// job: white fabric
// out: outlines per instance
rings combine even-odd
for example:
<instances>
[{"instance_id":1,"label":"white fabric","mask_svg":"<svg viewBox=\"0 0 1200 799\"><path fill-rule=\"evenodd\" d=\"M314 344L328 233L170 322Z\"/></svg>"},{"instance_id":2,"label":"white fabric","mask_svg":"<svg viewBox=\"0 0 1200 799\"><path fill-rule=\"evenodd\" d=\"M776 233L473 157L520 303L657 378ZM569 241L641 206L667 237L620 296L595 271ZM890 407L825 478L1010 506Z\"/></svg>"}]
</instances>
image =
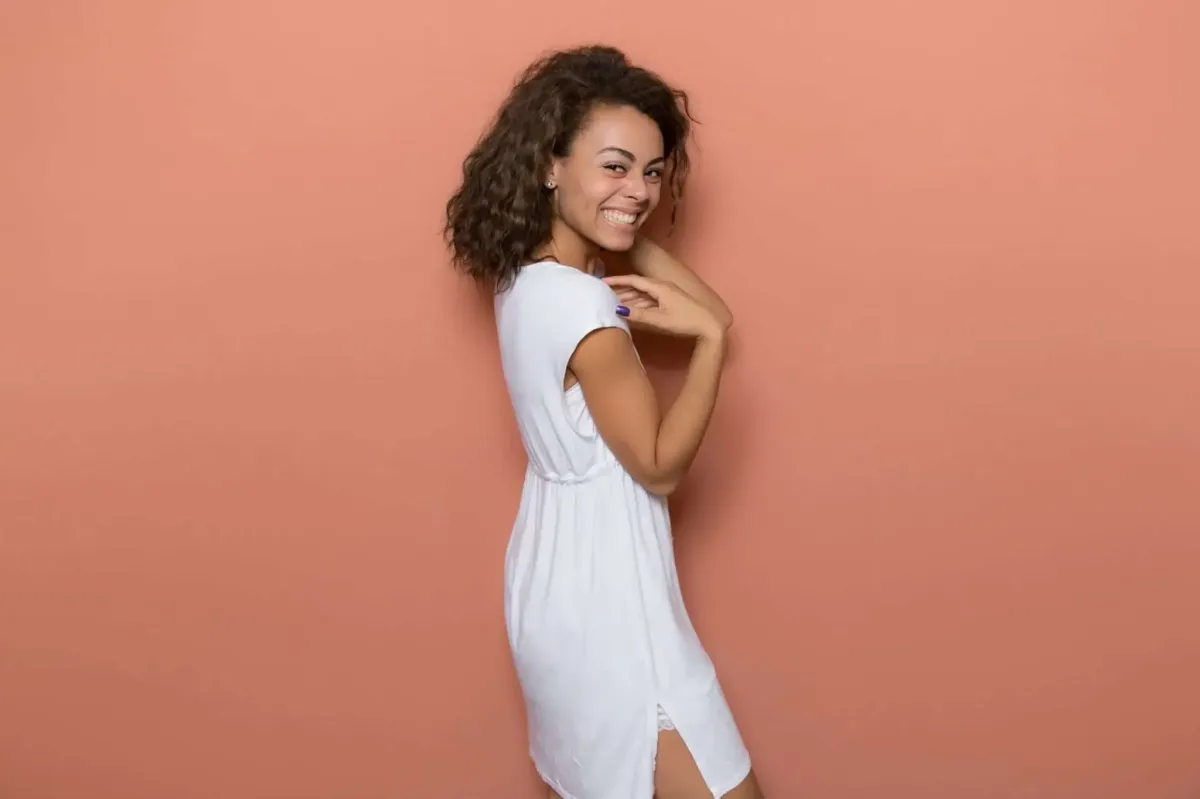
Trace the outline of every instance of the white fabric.
<instances>
[{"instance_id":1,"label":"white fabric","mask_svg":"<svg viewBox=\"0 0 1200 799\"><path fill-rule=\"evenodd\" d=\"M597 432L579 385L563 391L565 372L578 343L595 329L611 327L629 331L625 320L616 314L617 296L602 280L559 263L528 264L495 302L501 356L505 378L529 462L505 563L505 614L511 648L526 704L531 756L542 778L565 799L651 799L660 707L685 741L715 798L734 788L749 772L750 760L709 659L693 628L680 595L666 501L644 490L618 462Z\"/></svg>"}]
</instances>

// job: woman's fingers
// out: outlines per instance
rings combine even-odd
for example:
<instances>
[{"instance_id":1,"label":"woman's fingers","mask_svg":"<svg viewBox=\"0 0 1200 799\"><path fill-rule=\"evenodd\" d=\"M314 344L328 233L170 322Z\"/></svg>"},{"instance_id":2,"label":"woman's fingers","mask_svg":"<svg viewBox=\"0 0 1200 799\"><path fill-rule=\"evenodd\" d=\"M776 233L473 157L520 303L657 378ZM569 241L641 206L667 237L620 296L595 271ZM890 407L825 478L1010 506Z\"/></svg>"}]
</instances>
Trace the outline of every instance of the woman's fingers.
<instances>
[{"instance_id":1,"label":"woman's fingers","mask_svg":"<svg viewBox=\"0 0 1200 799\"><path fill-rule=\"evenodd\" d=\"M631 288L648 295L652 298L656 299L660 296L661 288L659 284L652 280L636 274L628 274L626 275L617 275L604 278L604 282L615 290L621 288Z\"/></svg>"},{"instance_id":2,"label":"woman's fingers","mask_svg":"<svg viewBox=\"0 0 1200 799\"><path fill-rule=\"evenodd\" d=\"M635 289L627 288L623 288L615 292L619 302L628 307L650 307L657 304L653 298L646 294Z\"/></svg>"},{"instance_id":3,"label":"woman's fingers","mask_svg":"<svg viewBox=\"0 0 1200 799\"><path fill-rule=\"evenodd\" d=\"M634 274L604 278L605 283L618 295L631 297L622 310L631 323L651 327L668 334L682 336L698 336L711 329L714 321L712 313L690 296L669 282L661 282ZM629 290L634 290L649 297L652 302L644 306L632 299Z\"/></svg>"},{"instance_id":4,"label":"woman's fingers","mask_svg":"<svg viewBox=\"0 0 1200 799\"><path fill-rule=\"evenodd\" d=\"M646 294L631 289L627 289L616 293L619 301L623 304L629 306L635 305L642 306L647 306L656 304L654 300Z\"/></svg>"},{"instance_id":5,"label":"woman's fingers","mask_svg":"<svg viewBox=\"0 0 1200 799\"><path fill-rule=\"evenodd\" d=\"M629 312L627 319L631 326L656 330L661 329L661 322L659 318L661 312L655 305L648 305L646 306L628 306Z\"/></svg>"}]
</instances>

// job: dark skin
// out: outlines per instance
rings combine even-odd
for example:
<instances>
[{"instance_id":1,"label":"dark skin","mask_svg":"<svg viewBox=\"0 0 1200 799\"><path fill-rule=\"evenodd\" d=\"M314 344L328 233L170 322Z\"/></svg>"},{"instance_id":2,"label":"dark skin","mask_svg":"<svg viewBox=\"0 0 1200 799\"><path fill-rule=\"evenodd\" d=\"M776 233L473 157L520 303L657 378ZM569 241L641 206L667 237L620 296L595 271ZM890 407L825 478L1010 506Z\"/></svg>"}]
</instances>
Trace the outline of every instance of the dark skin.
<instances>
[{"instance_id":1,"label":"dark skin","mask_svg":"<svg viewBox=\"0 0 1200 799\"><path fill-rule=\"evenodd\" d=\"M716 402L732 317L723 299L688 267L637 232L659 201L664 161L661 133L654 122L632 108L597 108L571 147L571 154L555 163L548 179L548 189L555 192L555 214L551 238L536 254L587 272L601 252L628 252L636 274L605 279L629 311L630 326L694 341L693 353L682 389L675 401L664 413L627 333L611 327L594 332L579 344L564 376L564 389L578 382L600 435L630 475L651 492L665 496L674 491L689 469L703 439ZM711 799L711 794L678 730L659 731L654 785L656 799ZM764 799L753 771L724 799Z\"/></svg>"}]
</instances>

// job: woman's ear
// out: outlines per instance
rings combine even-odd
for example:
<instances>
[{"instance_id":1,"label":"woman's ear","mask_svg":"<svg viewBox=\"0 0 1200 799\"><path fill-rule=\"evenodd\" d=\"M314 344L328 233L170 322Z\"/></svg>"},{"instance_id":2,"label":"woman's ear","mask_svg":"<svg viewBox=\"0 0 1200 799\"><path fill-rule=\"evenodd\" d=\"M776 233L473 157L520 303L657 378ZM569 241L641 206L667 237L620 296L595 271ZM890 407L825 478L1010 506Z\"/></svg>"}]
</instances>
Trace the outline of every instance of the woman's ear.
<instances>
[{"instance_id":1,"label":"woman's ear","mask_svg":"<svg viewBox=\"0 0 1200 799\"><path fill-rule=\"evenodd\" d=\"M554 190L561 184L559 177L562 172L561 162L555 159L552 163L545 180L544 184L547 189Z\"/></svg>"}]
</instances>

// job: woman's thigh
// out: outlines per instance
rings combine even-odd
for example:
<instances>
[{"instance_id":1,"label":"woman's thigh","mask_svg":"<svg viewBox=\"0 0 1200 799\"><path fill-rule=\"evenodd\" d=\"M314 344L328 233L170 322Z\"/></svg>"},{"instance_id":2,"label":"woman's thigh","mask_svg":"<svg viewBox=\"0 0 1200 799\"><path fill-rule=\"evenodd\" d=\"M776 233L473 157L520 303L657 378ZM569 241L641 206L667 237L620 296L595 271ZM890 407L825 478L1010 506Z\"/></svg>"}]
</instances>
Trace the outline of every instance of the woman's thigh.
<instances>
[{"instance_id":1,"label":"woman's thigh","mask_svg":"<svg viewBox=\"0 0 1200 799\"><path fill-rule=\"evenodd\" d=\"M658 749L654 779L655 789L655 799L712 799L711 794L682 738L676 730L659 731ZM721 799L765 799L752 770L749 775L735 788ZM553 789L546 786L546 799L562 799Z\"/></svg>"},{"instance_id":2,"label":"woman's thigh","mask_svg":"<svg viewBox=\"0 0 1200 799\"><path fill-rule=\"evenodd\" d=\"M712 799L712 795L682 738L676 730L665 730L659 732L655 777L655 799ZM724 795L723 799L764 799L753 771L735 788Z\"/></svg>"}]
</instances>

